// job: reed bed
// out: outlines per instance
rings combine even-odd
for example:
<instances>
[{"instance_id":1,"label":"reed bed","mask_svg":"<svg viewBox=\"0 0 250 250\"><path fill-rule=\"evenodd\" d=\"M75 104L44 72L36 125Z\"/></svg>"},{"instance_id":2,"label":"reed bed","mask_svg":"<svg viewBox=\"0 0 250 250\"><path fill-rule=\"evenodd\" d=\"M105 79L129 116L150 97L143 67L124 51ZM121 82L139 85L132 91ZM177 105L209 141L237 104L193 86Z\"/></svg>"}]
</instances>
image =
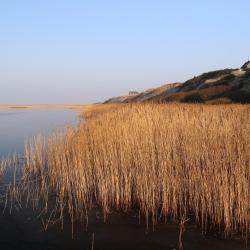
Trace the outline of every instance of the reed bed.
<instances>
[{"instance_id":1,"label":"reed bed","mask_svg":"<svg viewBox=\"0 0 250 250\"><path fill-rule=\"evenodd\" d=\"M60 218L63 226L65 214L69 215L73 224L77 220L87 222L88 212L91 208L93 203L97 203L102 209L105 220L111 209L122 211L138 210L146 218L147 225L174 218L190 218L198 223L204 231L214 228L228 236L236 232L241 232L247 235L250 229L250 107L241 105L216 106L202 105L171 104L167 105L159 104L128 104L105 107L103 112L96 111L85 118L77 128L68 128L63 132L58 132L51 135L46 146L41 136L26 146L26 153L23 180L23 191L26 195L27 202L32 202L34 207L42 203L44 211L48 211L50 195L54 193L54 203L52 211Z\"/></svg>"},{"instance_id":2,"label":"reed bed","mask_svg":"<svg viewBox=\"0 0 250 250\"><path fill-rule=\"evenodd\" d=\"M1 158L0 156L0 178L4 176L6 172L9 169L13 162L17 162L16 157L17 156L13 155L11 156L3 157ZM0 180L1 182L1 178Z\"/></svg>"},{"instance_id":3,"label":"reed bed","mask_svg":"<svg viewBox=\"0 0 250 250\"><path fill-rule=\"evenodd\" d=\"M4 174L8 164L7 165L7 161L3 159L0 159L0 176L1 178Z\"/></svg>"},{"instance_id":4,"label":"reed bed","mask_svg":"<svg viewBox=\"0 0 250 250\"><path fill-rule=\"evenodd\" d=\"M19 160L16 155L6 157L0 159L0 209L4 212L7 208L8 207L10 212L12 211L13 205L16 207L18 203L21 199L20 192L19 192L17 175L21 176L22 174L22 169L20 168L18 169L21 165Z\"/></svg>"}]
</instances>

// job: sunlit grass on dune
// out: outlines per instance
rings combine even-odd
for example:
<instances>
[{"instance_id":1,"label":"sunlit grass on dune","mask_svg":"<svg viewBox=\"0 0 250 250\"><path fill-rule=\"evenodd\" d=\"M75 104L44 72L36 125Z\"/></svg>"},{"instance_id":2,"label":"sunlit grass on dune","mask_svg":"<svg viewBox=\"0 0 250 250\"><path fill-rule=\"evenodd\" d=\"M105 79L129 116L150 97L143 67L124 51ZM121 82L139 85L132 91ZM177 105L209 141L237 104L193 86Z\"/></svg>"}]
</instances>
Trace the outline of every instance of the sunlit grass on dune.
<instances>
[{"instance_id":1,"label":"sunlit grass on dune","mask_svg":"<svg viewBox=\"0 0 250 250\"><path fill-rule=\"evenodd\" d=\"M87 113L84 121L76 128L68 128L66 132L56 133L49 138L47 147L45 147L42 139L35 140L26 150L26 160L23 179L25 184L23 188L30 200L42 200L46 209L50 193L56 193L55 209L61 218L62 223L65 212L71 216L72 221L86 219L93 202L101 205L105 219L111 208L124 211L137 208L145 217L147 222L152 221L154 225L161 219L184 217L194 219L204 230L208 227L218 228L228 236L232 233L237 232L247 233L250 228L250 116L249 106L237 105L221 106L174 104L165 105L155 104L128 104L130 105L101 106Z\"/></svg>"}]
</instances>

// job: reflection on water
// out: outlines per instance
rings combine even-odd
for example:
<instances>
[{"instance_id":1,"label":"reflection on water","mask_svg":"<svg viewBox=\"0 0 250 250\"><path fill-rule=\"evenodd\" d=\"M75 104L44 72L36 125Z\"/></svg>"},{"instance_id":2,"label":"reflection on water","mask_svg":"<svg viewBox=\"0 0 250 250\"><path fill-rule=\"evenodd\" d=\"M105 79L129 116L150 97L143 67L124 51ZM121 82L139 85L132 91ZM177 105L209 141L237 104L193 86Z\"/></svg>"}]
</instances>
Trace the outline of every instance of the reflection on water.
<instances>
[{"instance_id":1,"label":"reflection on water","mask_svg":"<svg viewBox=\"0 0 250 250\"><path fill-rule=\"evenodd\" d=\"M76 124L78 120L78 116L79 112L74 110L0 110L0 156L6 156L10 154L15 153L22 154L24 149L24 143L26 139L39 133L43 133L45 135L57 128L61 128L68 124Z\"/></svg>"}]
</instances>

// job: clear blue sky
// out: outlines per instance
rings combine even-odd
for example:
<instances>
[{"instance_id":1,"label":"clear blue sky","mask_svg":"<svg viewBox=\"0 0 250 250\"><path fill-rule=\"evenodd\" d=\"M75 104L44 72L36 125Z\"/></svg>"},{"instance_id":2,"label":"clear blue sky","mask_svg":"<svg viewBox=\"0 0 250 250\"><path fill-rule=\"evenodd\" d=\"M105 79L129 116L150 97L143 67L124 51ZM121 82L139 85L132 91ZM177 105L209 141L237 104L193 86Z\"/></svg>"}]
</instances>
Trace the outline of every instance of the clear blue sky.
<instances>
[{"instance_id":1,"label":"clear blue sky","mask_svg":"<svg viewBox=\"0 0 250 250\"><path fill-rule=\"evenodd\" d=\"M173 1L163 0L80 0L0 0L0 104L57 103L87 103L105 100L109 97L123 94L131 90L141 90L161 85L167 82L183 81L205 71L229 67L240 67L250 54L250 20L249 16L250 0L177 0Z\"/></svg>"}]
</instances>

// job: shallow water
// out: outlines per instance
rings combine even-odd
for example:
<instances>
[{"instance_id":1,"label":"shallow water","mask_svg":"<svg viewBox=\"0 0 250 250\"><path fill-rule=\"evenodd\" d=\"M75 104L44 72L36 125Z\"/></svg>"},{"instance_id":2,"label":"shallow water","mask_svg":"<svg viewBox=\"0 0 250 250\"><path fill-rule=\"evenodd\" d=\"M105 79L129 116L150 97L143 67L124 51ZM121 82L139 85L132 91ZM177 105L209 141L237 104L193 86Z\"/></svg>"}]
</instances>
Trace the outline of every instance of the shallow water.
<instances>
[{"instance_id":1,"label":"shallow water","mask_svg":"<svg viewBox=\"0 0 250 250\"><path fill-rule=\"evenodd\" d=\"M23 154L24 150L24 143L29 137L34 136L39 133L45 134L45 136L57 128L62 128L66 125L73 125L77 124L78 120L79 111L73 110L55 110L51 109L43 110L25 110L15 109L13 110L0 110L0 157L7 156L14 153Z\"/></svg>"}]
</instances>

